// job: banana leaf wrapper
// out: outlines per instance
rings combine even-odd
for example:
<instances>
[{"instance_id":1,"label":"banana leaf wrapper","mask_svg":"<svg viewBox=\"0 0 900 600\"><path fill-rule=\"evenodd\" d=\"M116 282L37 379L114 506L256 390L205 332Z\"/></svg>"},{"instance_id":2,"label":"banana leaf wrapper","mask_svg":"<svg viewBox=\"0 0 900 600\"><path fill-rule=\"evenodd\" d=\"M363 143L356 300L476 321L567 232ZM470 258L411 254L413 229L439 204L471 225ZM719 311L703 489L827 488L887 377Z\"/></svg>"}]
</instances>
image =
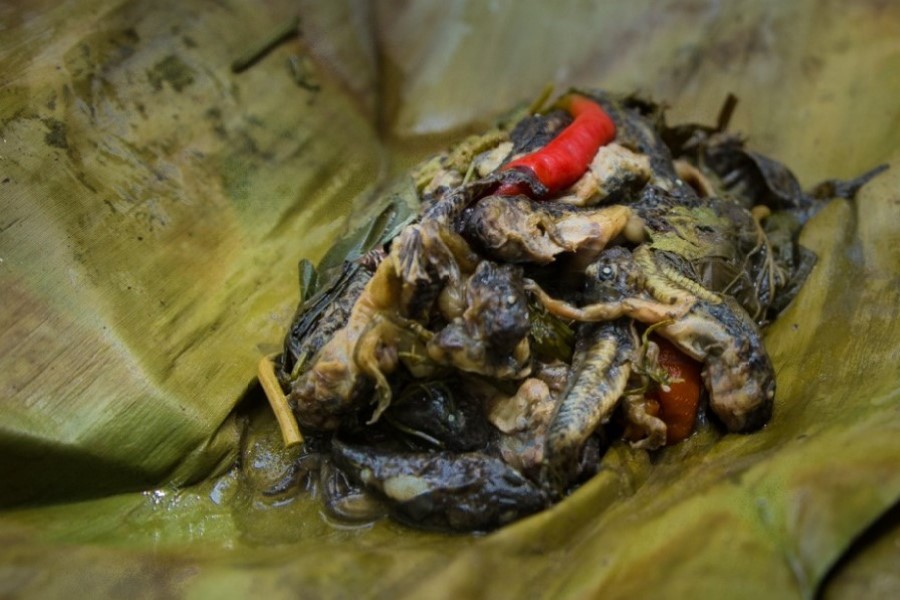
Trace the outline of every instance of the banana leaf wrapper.
<instances>
[{"instance_id":1,"label":"banana leaf wrapper","mask_svg":"<svg viewBox=\"0 0 900 600\"><path fill-rule=\"evenodd\" d=\"M0 592L15 597L96 596L296 596L561 597L659 595L834 597L896 594L900 441L897 362L900 249L897 214L900 69L900 9L887 3L758 2L506 3L210 2L139 4L83 1L59 6L51 2L3 4L0 49L0 388L3 416L0 426ZM820 257L800 295L767 332L766 343L778 373L776 415L764 431L748 436L696 436L653 457L618 445L605 455L600 474L560 505L484 538L422 533L385 521L357 528L331 523L316 499L269 494L296 456L280 448L278 432L252 380L259 356L276 350L298 299L297 260L318 261L341 233L369 222L384 211L385 183L410 164L539 94L545 83L643 91L672 105L670 121L711 122L728 91L742 100L731 126L750 135L752 148L787 163L805 183L856 175L884 161L894 167L864 188L854 203L834 201L810 223L800 240ZM302 32L236 75L232 61L300 15Z\"/></svg>"}]
</instances>

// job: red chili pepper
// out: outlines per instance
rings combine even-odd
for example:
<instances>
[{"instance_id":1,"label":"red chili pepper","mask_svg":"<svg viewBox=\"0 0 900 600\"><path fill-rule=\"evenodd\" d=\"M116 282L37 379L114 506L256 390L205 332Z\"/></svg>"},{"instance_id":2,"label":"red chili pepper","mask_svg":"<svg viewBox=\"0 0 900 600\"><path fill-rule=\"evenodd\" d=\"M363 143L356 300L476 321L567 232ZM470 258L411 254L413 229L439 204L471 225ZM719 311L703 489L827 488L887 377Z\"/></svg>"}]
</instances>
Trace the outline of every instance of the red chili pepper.
<instances>
[{"instance_id":1,"label":"red chili pepper","mask_svg":"<svg viewBox=\"0 0 900 600\"><path fill-rule=\"evenodd\" d=\"M515 169L523 169L531 171L548 189L551 195L556 193L574 184L587 170L593 158L600 147L612 141L616 134L616 127L610 116L594 101L582 95L574 94L565 98L561 104L575 120L544 147L530 154L525 155L505 165L502 170ZM494 194L506 196L523 194L528 195L530 191L524 183L502 184Z\"/></svg>"},{"instance_id":2,"label":"red chili pepper","mask_svg":"<svg viewBox=\"0 0 900 600\"><path fill-rule=\"evenodd\" d=\"M647 396L659 402L659 417L667 424L667 445L674 444L687 438L692 433L698 410L701 386L700 372L701 365L681 352L670 342L657 336L652 336L659 347L658 364L667 371L671 379L676 380L669 384L669 392L659 389Z\"/></svg>"}]
</instances>

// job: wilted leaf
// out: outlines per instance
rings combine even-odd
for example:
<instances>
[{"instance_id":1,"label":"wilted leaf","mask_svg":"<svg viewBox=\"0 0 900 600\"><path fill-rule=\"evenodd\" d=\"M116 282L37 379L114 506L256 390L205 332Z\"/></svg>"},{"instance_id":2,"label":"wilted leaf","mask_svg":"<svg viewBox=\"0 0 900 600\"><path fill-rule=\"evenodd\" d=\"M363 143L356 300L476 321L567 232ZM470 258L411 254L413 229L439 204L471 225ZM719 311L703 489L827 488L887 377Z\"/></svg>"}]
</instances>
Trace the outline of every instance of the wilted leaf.
<instances>
[{"instance_id":1,"label":"wilted leaf","mask_svg":"<svg viewBox=\"0 0 900 600\"><path fill-rule=\"evenodd\" d=\"M238 77L228 67L254 36L265 36L279 16L289 21L296 8L288 1L264 14L248 5L215 7L174 4L149 11L136 5L84 2L53 7L4 34L2 115L3 167L0 286L3 290L1 370L3 374L4 418L0 426L1 474L9 484L0 489L0 504L93 495L112 490L144 487L159 481L192 481L232 462L239 432L229 413L254 376L259 343L277 343L295 302L298 250L315 259L332 243L355 199L377 186L381 158L372 127L341 94L312 93L294 86L283 61L300 46L285 46Z\"/></svg>"}]
</instances>

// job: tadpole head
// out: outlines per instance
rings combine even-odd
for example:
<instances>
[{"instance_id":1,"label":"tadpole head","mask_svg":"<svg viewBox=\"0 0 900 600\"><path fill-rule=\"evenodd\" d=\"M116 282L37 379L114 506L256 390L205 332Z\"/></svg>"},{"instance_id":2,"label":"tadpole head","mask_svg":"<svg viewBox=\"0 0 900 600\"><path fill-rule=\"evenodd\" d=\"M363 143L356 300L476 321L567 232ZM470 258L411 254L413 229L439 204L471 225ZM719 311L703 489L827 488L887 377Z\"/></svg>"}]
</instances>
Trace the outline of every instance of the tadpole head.
<instances>
[{"instance_id":1,"label":"tadpole head","mask_svg":"<svg viewBox=\"0 0 900 600\"><path fill-rule=\"evenodd\" d=\"M640 290L640 278L638 270L630 250L619 246L605 249L592 264L585 270L585 293L589 302L606 302L619 300L623 298L636 295Z\"/></svg>"}]
</instances>

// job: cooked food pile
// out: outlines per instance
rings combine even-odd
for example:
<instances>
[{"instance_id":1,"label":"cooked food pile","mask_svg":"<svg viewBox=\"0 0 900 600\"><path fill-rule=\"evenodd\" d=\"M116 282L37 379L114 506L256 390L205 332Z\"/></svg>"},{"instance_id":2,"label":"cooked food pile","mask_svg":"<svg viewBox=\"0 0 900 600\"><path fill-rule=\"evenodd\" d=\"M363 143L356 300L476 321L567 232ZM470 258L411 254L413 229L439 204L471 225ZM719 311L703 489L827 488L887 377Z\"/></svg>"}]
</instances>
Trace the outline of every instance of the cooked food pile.
<instances>
[{"instance_id":1,"label":"cooked food pile","mask_svg":"<svg viewBox=\"0 0 900 600\"><path fill-rule=\"evenodd\" d=\"M278 379L305 440L299 470L311 476L332 515L363 520L383 512L414 526L454 530L489 530L550 506L594 474L608 445L624 442L651 452L686 439L700 422L728 432L747 433L763 427L772 415L777 382L759 330L794 298L816 259L796 242L801 227L828 198L851 197L877 170L852 181L827 181L805 193L787 167L746 148L743 139L724 130L735 102L727 101L716 127L667 124L660 106L639 98L573 90L545 111L518 117L419 166L412 175L419 212L405 221L388 212L363 237L339 241L328 268L303 268L304 296L277 364Z\"/></svg>"}]
</instances>

